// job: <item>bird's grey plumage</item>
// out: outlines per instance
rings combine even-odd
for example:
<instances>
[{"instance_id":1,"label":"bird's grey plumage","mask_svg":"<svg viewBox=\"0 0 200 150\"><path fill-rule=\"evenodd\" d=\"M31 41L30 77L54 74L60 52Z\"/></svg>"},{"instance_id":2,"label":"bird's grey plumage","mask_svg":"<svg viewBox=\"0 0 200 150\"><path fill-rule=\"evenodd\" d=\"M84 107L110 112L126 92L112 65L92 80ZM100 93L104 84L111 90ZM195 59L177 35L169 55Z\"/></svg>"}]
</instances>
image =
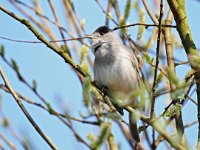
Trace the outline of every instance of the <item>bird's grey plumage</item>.
<instances>
[{"instance_id":1,"label":"bird's grey plumage","mask_svg":"<svg viewBox=\"0 0 200 150\"><path fill-rule=\"evenodd\" d=\"M95 80L99 85L107 87L108 91L108 94L113 95L117 98L119 99L123 99L127 98L128 94L133 91L139 88L140 84L140 78L138 70L138 63L136 58L134 54L130 52L128 48L124 45L121 42L117 35L112 31L108 28L104 26L100 27L96 30L95 31L92 36L92 46L91 46L93 50L95 55L94 70L94 78ZM131 113L129 117L130 123L130 129L134 139L138 142L140 141L136 123L132 123L131 120Z\"/></svg>"}]
</instances>

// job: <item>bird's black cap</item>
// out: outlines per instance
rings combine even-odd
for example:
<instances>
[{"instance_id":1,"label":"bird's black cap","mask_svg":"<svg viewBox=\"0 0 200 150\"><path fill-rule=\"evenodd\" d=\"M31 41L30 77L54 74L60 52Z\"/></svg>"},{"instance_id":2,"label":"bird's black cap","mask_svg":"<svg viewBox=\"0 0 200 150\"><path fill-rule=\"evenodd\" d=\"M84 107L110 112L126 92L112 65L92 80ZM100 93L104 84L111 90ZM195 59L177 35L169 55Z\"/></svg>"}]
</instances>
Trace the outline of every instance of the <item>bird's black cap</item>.
<instances>
[{"instance_id":1,"label":"bird's black cap","mask_svg":"<svg viewBox=\"0 0 200 150\"><path fill-rule=\"evenodd\" d=\"M97 28L94 32L94 33L98 33L102 36L110 31L112 31L106 26L101 26Z\"/></svg>"}]
</instances>

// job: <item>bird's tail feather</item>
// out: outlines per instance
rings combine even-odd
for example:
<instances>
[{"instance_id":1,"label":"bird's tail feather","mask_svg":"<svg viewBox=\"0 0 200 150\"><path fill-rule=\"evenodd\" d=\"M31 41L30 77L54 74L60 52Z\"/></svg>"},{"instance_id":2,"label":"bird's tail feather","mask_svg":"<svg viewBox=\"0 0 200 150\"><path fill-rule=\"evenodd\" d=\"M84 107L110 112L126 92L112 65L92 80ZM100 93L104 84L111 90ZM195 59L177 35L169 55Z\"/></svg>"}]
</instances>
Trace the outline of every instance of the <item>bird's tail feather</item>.
<instances>
[{"instance_id":1,"label":"bird's tail feather","mask_svg":"<svg viewBox=\"0 0 200 150\"><path fill-rule=\"evenodd\" d=\"M135 141L135 142L139 143L140 142L140 138L137 126L136 119L133 118L133 114L131 113L129 113L129 129L132 137Z\"/></svg>"}]
</instances>

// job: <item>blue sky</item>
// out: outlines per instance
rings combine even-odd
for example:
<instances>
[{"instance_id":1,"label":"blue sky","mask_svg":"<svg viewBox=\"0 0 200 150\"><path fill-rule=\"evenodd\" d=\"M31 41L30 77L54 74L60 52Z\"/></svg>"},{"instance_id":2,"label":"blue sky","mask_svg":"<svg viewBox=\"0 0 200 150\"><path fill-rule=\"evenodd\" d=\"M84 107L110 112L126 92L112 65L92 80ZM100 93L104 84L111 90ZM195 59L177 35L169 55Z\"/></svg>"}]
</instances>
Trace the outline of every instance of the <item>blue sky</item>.
<instances>
[{"instance_id":1,"label":"blue sky","mask_svg":"<svg viewBox=\"0 0 200 150\"><path fill-rule=\"evenodd\" d=\"M37 80L38 86L38 90L52 105L55 109L59 110L61 104L55 101L61 98L64 102L66 107L71 114L79 117L79 113L84 113L82 98L82 89L78 79L74 72L71 69L58 55L54 53L42 44L34 44L14 43L0 39L0 44L4 44L6 51L6 57L9 59L14 58L19 66L20 70L27 80L31 83L33 79ZM69 129L65 126L56 118L50 115L37 107L28 105L24 103L26 107L45 133L46 133L59 148L63 150L67 148L71 150L80 149L88 149L83 145L78 143ZM0 91L0 95L2 95L2 112L11 119L11 124L19 135L24 135L29 136L36 148L42 150L50 148L37 133L27 120L10 95ZM92 33L97 27L104 24L105 20L105 16L97 5L94 0L74 0L75 7L80 18L86 20L85 30L88 34ZM9 38L25 40L36 40L32 33L22 25L2 12L0 12L0 20L1 24L0 31L0 36L4 36ZM200 2L193 0L186 0L186 7L188 15L188 19L193 37L197 48L200 48L199 28L200 24L200 20L198 14L200 14ZM18 80L15 73L0 59L0 65L6 74L13 88L34 100L39 102L38 98L24 85L20 82ZM196 107L189 101L183 110L184 122L191 122L197 119ZM75 127L81 134L83 138L89 133L97 133L98 128L95 127L74 122ZM187 139L193 148L195 147L197 139L197 124L189 129L186 129L186 135L193 138ZM121 149L130 149L128 143L122 142L124 138L115 124L114 123L115 136L120 137L117 142L121 144ZM58 1L55 5L58 11L63 26L67 26L65 23L64 13ZM178 67L178 77L182 79L189 69L186 65L182 67ZM16 14L20 15L9 3L7 0L1 0L0 4L11 11L16 12ZM184 50L180 49L175 52L176 57L182 60L186 59ZM158 112L162 112L164 107L163 103L163 99L158 99L156 110ZM6 129L0 127L0 131L15 143L17 143ZM41 1L44 11L49 12L46 1ZM134 23L138 22L137 17L132 15L129 22ZM132 34L137 32L137 27L129 30ZM119 8L124 9L123 1ZM17 146L18 149L23 149L18 143ZM105 7L106 1L105 0L101 3ZM147 19L147 23L152 23L148 17ZM56 34L60 38L59 34L56 29ZM48 17L52 17L51 13L49 13ZM174 28L172 32L177 32ZM132 36L134 40L136 34ZM115 27L114 26L111 22L111 27ZM0 83L4 83L3 82L0 78Z\"/></svg>"}]
</instances>

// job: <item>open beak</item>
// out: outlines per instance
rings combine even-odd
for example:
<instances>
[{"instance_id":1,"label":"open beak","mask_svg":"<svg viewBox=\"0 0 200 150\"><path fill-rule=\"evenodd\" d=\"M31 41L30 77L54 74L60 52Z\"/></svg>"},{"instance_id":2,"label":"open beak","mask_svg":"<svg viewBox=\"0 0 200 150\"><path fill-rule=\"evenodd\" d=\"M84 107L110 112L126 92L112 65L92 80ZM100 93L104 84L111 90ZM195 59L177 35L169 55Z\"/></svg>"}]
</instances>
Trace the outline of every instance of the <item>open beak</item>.
<instances>
[{"instance_id":1,"label":"open beak","mask_svg":"<svg viewBox=\"0 0 200 150\"><path fill-rule=\"evenodd\" d=\"M92 39L94 37L91 35L86 34L86 38Z\"/></svg>"}]
</instances>

